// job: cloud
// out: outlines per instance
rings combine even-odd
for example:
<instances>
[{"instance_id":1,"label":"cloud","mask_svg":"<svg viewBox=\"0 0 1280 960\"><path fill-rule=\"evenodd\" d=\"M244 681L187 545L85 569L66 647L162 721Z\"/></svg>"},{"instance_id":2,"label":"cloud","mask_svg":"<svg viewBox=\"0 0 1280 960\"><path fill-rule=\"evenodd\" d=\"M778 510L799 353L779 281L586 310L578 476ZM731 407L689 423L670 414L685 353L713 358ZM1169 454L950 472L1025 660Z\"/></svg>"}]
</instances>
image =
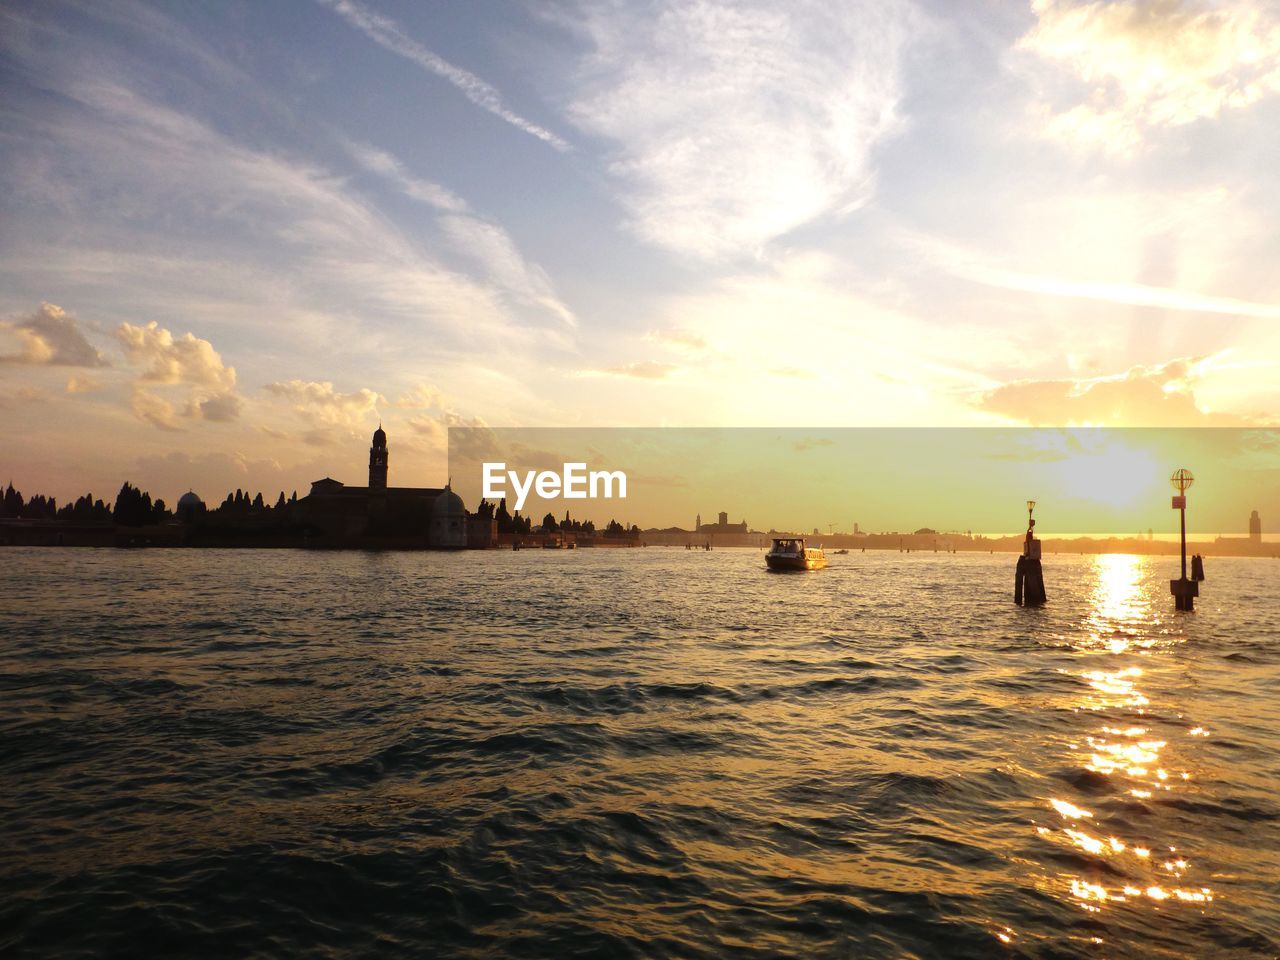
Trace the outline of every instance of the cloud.
<instances>
[{"instance_id":1,"label":"cloud","mask_svg":"<svg viewBox=\"0 0 1280 960\"><path fill-rule=\"evenodd\" d=\"M396 22L350 0L318 0L321 4L333 10L379 45L414 63L425 71L443 78L460 90L468 100L513 126L561 151L567 151L572 148L565 140L541 126L520 116L506 107L500 94L493 86L472 73L445 60L406 34Z\"/></svg>"},{"instance_id":2,"label":"cloud","mask_svg":"<svg viewBox=\"0 0 1280 960\"><path fill-rule=\"evenodd\" d=\"M575 124L615 146L612 172L621 183L631 228L644 240L684 255L718 258L757 253L764 244L824 215L851 211L869 200L874 180L870 151L898 126L899 70L903 48L921 21L904 2L834 4L805 0L789 3L657 0L651 3L584 3L575 24L593 48L578 77L580 89L568 109Z\"/></svg>"},{"instance_id":3,"label":"cloud","mask_svg":"<svg viewBox=\"0 0 1280 960\"><path fill-rule=\"evenodd\" d=\"M57 305L45 302L31 314L14 322L0 322L0 330L9 330L17 336L21 345L20 353L13 355L0 355L0 363L89 367L106 367L107 362L100 352L89 343L81 332L75 318Z\"/></svg>"},{"instance_id":4,"label":"cloud","mask_svg":"<svg viewBox=\"0 0 1280 960\"><path fill-rule=\"evenodd\" d=\"M578 324L573 313L558 297L547 274L539 267L526 261L507 232L495 224L475 217L454 215L442 218L441 225L445 233L459 249L481 265L492 279L519 302L545 311L570 328Z\"/></svg>"},{"instance_id":5,"label":"cloud","mask_svg":"<svg viewBox=\"0 0 1280 960\"><path fill-rule=\"evenodd\" d=\"M228 422L237 419L243 407L243 399L234 392L227 392L206 398L193 400L188 411L188 415L201 419L218 422Z\"/></svg>"},{"instance_id":6,"label":"cloud","mask_svg":"<svg viewBox=\"0 0 1280 960\"><path fill-rule=\"evenodd\" d=\"M174 405L163 397L136 386L131 395L131 409L137 418L160 429L168 431L179 431L183 429L178 419Z\"/></svg>"},{"instance_id":7,"label":"cloud","mask_svg":"<svg viewBox=\"0 0 1280 960\"><path fill-rule=\"evenodd\" d=\"M131 365L139 370L131 399L132 410L137 417L162 429L179 429L176 408L172 402L142 385L178 386L187 388L187 398L182 413L186 418L222 422L236 420L244 403L235 391L236 375L234 368L226 365L211 343L188 332L179 338L153 321L141 326L123 322L115 333Z\"/></svg>"},{"instance_id":8,"label":"cloud","mask_svg":"<svg viewBox=\"0 0 1280 960\"><path fill-rule=\"evenodd\" d=\"M338 392L330 381L318 382L294 379L286 382L271 383L265 386L266 391L289 402L297 414L310 421L319 425L353 428L366 422L372 415L376 415L378 405L386 402L383 396L366 388L347 393ZM316 437L329 437L326 432Z\"/></svg>"},{"instance_id":9,"label":"cloud","mask_svg":"<svg viewBox=\"0 0 1280 960\"><path fill-rule=\"evenodd\" d=\"M1057 112L1047 106L1046 134L1070 142L1096 144L1115 152L1126 152L1139 145L1146 130L1184 125L1248 107L1280 89L1280 22L1260 4L1240 2L1213 5L1195 0L1113 0L1081 3L1068 0L1034 0L1035 26L1019 41L1019 48L1057 65L1088 91L1088 100Z\"/></svg>"},{"instance_id":10,"label":"cloud","mask_svg":"<svg viewBox=\"0 0 1280 960\"><path fill-rule=\"evenodd\" d=\"M574 314L558 297L549 278L542 269L526 260L507 231L502 227L471 212L466 202L438 184L418 179L410 174L400 160L389 153L367 145L349 143L348 148L365 169L382 176L405 194L429 206L439 214L436 222L446 239L462 254L482 268L490 279L521 304L546 311L569 327L577 326Z\"/></svg>"},{"instance_id":11,"label":"cloud","mask_svg":"<svg viewBox=\"0 0 1280 960\"><path fill-rule=\"evenodd\" d=\"M112 80L72 73L55 84L74 106L42 122L35 157L74 158L95 164L94 191L66 171L64 185L78 202L112 217L103 251L71 246L31 256L32 273L80 276L86 264L111 274L116 285L133 284L152 297L154 285L171 296L165 307L191 303L192 272L216 278L206 285L216 310L247 288L260 283L296 317L329 319L334 304L354 304L375 323L429 325L437 349L470 349L477 337L492 337L497 349L525 350L544 341L562 345L566 309L552 301L549 285L538 286L539 271L529 266L525 288L504 296L501 279L492 283L451 268L398 228L343 180L322 168L279 152L253 149L228 138L197 119L165 107ZM149 216L189 220L209 244L230 243L183 261L155 248L153 235L118 234L118 225ZM466 205L415 180L407 187L445 215ZM541 324L527 311L517 314L510 304L536 303L542 298L550 324ZM365 151L364 166L396 173L395 162ZM127 209L115 212L102 196L129 198ZM481 251L462 250L470 260L481 260ZM339 323L324 332L337 338Z\"/></svg>"},{"instance_id":12,"label":"cloud","mask_svg":"<svg viewBox=\"0 0 1280 960\"><path fill-rule=\"evenodd\" d=\"M1155 366L1136 366L1122 374L1088 379L1021 380L1004 384L977 397L975 403L980 409L1036 426L1063 426L1088 425L1139 427L1237 426L1247 423L1243 418L1205 411L1196 402L1191 386L1213 365L1216 358L1180 358Z\"/></svg>"},{"instance_id":13,"label":"cloud","mask_svg":"<svg viewBox=\"0 0 1280 960\"><path fill-rule=\"evenodd\" d=\"M439 409L444 407L446 399L443 393L435 386L425 383L420 383L404 394L396 402L396 406L413 409Z\"/></svg>"},{"instance_id":14,"label":"cloud","mask_svg":"<svg viewBox=\"0 0 1280 960\"><path fill-rule=\"evenodd\" d=\"M6 409L21 404L43 402L47 400L47 396L42 390L32 387L20 387L8 393L0 392L0 409Z\"/></svg>"},{"instance_id":15,"label":"cloud","mask_svg":"<svg viewBox=\"0 0 1280 960\"><path fill-rule=\"evenodd\" d=\"M1202 294L1194 291L1139 283L1083 280L1004 268L987 262L980 255L945 242L904 232L901 236L906 246L954 276L988 286L1022 292L1168 310L1218 314L1263 319L1280 319L1280 306L1228 297Z\"/></svg>"},{"instance_id":16,"label":"cloud","mask_svg":"<svg viewBox=\"0 0 1280 960\"><path fill-rule=\"evenodd\" d=\"M575 376L587 378L594 377L616 377L649 380L664 380L679 369L676 365L654 361L638 361L629 363L606 368L581 370L575 372Z\"/></svg>"},{"instance_id":17,"label":"cloud","mask_svg":"<svg viewBox=\"0 0 1280 960\"><path fill-rule=\"evenodd\" d=\"M704 337L683 329L649 330L644 336L644 340L660 344L673 349L692 352L701 352L709 349L710 345Z\"/></svg>"},{"instance_id":18,"label":"cloud","mask_svg":"<svg viewBox=\"0 0 1280 960\"><path fill-rule=\"evenodd\" d=\"M115 333L131 363L143 367L140 380L161 384L182 384L226 390L233 388L237 379L234 368L224 365L222 359L209 341L198 338L189 332L176 339L169 330L152 321L143 326L137 326L124 321Z\"/></svg>"},{"instance_id":19,"label":"cloud","mask_svg":"<svg viewBox=\"0 0 1280 960\"><path fill-rule=\"evenodd\" d=\"M102 385L100 381L88 376L73 376L68 379L65 389L66 393L71 394L78 394L95 392L101 389Z\"/></svg>"},{"instance_id":20,"label":"cloud","mask_svg":"<svg viewBox=\"0 0 1280 960\"><path fill-rule=\"evenodd\" d=\"M406 195L440 211L458 213L468 212L469 208L465 201L442 185L412 176L399 159L387 152L370 145L348 141L347 149L361 166L391 182Z\"/></svg>"}]
</instances>

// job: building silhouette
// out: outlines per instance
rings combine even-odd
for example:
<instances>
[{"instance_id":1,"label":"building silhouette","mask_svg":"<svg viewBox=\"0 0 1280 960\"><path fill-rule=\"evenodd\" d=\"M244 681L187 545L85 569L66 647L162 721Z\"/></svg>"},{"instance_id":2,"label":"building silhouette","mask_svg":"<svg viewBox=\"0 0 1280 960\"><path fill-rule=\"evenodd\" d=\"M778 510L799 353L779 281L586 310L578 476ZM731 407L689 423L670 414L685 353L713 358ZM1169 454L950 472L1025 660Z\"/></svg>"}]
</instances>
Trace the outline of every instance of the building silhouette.
<instances>
[{"instance_id":1,"label":"building silhouette","mask_svg":"<svg viewBox=\"0 0 1280 960\"><path fill-rule=\"evenodd\" d=\"M702 524L699 514L695 532L706 534L747 534L748 526L745 520L739 523L729 523L727 512L721 511L718 515L718 522Z\"/></svg>"},{"instance_id":2,"label":"building silhouette","mask_svg":"<svg viewBox=\"0 0 1280 960\"><path fill-rule=\"evenodd\" d=\"M373 435L370 451L368 487L370 491L387 489L389 453L386 442L386 435L380 423L378 428Z\"/></svg>"},{"instance_id":3,"label":"building silhouette","mask_svg":"<svg viewBox=\"0 0 1280 960\"><path fill-rule=\"evenodd\" d=\"M309 494L298 501L297 517L334 545L361 543L431 547L447 549L468 547L468 516L463 502L447 483L444 488L389 487L389 452L386 433L380 425L373 435L370 450L368 487L349 486L329 477L312 482Z\"/></svg>"},{"instance_id":4,"label":"building silhouette","mask_svg":"<svg viewBox=\"0 0 1280 960\"><path fill-rule=\"evenodd\" d=\"M1262 529L1260 516L1258 510L1253 510L1249 519L1249 539L1256 543L1260 543L1262 536Z\"/></svg>"}]
</instances>

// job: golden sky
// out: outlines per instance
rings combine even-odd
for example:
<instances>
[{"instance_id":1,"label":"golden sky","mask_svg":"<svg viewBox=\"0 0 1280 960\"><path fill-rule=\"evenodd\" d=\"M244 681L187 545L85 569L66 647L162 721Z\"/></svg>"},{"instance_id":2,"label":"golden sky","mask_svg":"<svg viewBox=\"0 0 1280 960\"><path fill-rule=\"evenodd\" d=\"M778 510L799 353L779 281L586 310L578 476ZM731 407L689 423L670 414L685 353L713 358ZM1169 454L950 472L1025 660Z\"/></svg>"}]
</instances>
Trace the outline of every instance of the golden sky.
<instances>
[{"instance_id":1,"label":"golden sky","mask_svg":"<svg viewBox=\"0 0 1280 960\"><path fill-rule=\"evenodd\" d=\"M450 425L635 427L1244 426L1275 423L1280 410L1280 173L1280 16L1273 3L1194 0L1041 1L973 6L926 0L579 3L482 7L325 0L311 5L177 8L136 0L8 5L0 13L0 197L0 469L26 493L112 496L126 478L171 501L188 488L218 500L231 488L301 491L322 475L363 483L369 434L382 421L390 434L392 483L441 485Z\"/></svg>"}]
</instances>

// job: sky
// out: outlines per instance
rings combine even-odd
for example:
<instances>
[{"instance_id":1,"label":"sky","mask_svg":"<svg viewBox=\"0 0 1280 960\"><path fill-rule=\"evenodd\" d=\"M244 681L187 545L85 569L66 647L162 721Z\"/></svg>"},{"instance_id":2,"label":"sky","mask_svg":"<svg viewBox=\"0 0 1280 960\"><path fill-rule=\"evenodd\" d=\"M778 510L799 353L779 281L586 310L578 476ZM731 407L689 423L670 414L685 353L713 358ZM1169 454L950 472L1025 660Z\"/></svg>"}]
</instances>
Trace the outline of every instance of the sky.
<instances>
[{"instance_id":1,"label":"sky","mask_svg":"<svg viewBox=\"0 0 1280 960\"><path fill-rule=\"evenodd\" d=\"M442 485L449 426L549 427L1136 426L1272 426L1280 415L1280 12L1273 3L1152 0L989 2L572 2L340 0L220 4L50 0L0 6L0 473L28 494L113 496L126 479L171 500L190 487L212 501L232 489L305 491L320 476L363 483L372 429L386 425L393 485Z\"/></svg>"},{"instance_id":2,"label":"sky","mask_svg":"<svg viewBox=\"0 0 1280 960\"><path fill-rule=\"evenodd\" d=\"M1179 513L1172 508L1171 474L1178 464L1195 464L1187 495L1188 529L1193 538L1246 535L1252 511L1266 521L1280 515L1280 430L1266 428L952 427L926 428L519 428L455 427L450 429L450 463L456 492L473 505L483 496L487 463L491 498L506 497L509 508L518 507L536 523L548 513L604 524L609 517L642 527L694 529L698 517L713 523L721 511L752 529L803 532L911 532L919 528L1021 535L1026 529L1026 501L1034 500L1038 533L1053 537L1106 534L1178 537ZM555 488L570 482L587 497L539 496L535 471L555 474ZM626 499L619 498L621 479L598 477L592 494L591 472L619 472L626 477ZM566 482L565 464L581 464Z\"/></svg>"}]
</instances>

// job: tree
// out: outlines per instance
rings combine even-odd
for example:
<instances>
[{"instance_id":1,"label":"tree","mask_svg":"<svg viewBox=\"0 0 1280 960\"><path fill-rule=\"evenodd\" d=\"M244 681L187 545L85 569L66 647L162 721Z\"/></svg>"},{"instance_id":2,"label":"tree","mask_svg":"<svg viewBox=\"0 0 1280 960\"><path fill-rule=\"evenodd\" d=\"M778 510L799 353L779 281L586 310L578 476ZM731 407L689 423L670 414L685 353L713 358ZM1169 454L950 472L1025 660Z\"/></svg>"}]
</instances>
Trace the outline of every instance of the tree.
<instances>
[{"instance_id":1,"label":"tree","mask_svg":"<svg viewBox=\"0 0 1280 960\"><path fill-rule=\"evenodd\" d=\"M15 490L11 481L4 492L2 501L0 501L0 516L11 518L17 518L21 516L24 503L21 493Z\"/></svg>"},{"instance_id":2,"label":"tree","mask_svg":"<svg viewBox=\"0 0 1280 960\"><path fill-rule=\"evenodd\" d=\"M286 506L286 501L284 492L281 490L278 498L273 509L278 510L283 510Z\"/></svg>"},{"instance_id":3,"label":"tree","mask_svg":"<svg viewBox=\"0 0 1280 960\"><path fill-rule=\"evenodd\" d=\"M118 494L113 513L113 520L118 524L124 526L140 527L152 520L153 506L149 493L141 491L126 481Z\"/></svg>"}]
</instances>

